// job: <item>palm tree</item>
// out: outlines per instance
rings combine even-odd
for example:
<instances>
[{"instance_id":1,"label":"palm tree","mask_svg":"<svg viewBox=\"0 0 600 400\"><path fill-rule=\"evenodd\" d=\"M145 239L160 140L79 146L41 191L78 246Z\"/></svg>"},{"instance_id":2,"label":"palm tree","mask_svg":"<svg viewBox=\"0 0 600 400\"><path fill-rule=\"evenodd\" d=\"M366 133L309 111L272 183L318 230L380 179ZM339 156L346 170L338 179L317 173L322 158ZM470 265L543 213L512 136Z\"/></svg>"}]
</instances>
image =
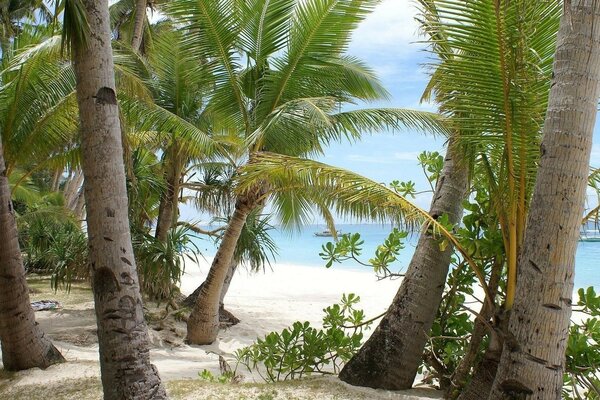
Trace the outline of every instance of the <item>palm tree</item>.
<instances>
[{"instance_id":1,"label":"palm tree","mask_svg":"<svg viewBox=\"0 0 600 400\"><path fill-rule=\"evenodd\" d=\"M205 109L208 93L212 86L212 79L202 66L202 59L196 54L186 51L181 33L170 30L163 30L155 40L153 50L148 57L152 76L150 82L155 103L176 116L197 127L210 128ZM156 139L163 153L162 157L165 191L161 197L156 228L156 238L164 242L170 229L177 225L178 215L178 205L183 182L188 166L192 161L198 161L208 156L206 148L184 138L172 131L158 131Z\"/></svg>"},{"instance_id":2,"label":"palm tree","mask_svg":"<svg viewBox=\"0 0 600 400\"><path fill-rule=\"evenodd\" d=\"M82 168L85 178L85 192L91 268L99 337L101 373L105 399L142 398L166 398L166 393L155 367L150 363L147 326L145 322L129 228L128 209L119 114L116 95L108 3L84 0L75 11L81 25L68 25L69 38L73 53L82 139Z\"/></svg>"},{"instance_id":3,"label":"palm tree","mask_svg":"<svg viewBox=\"0 0 600 400\"><path fill-rule=\"evenodd\" d=\"M34 312L30 305L29 291L25 277L25 271L19 246L17 229L12 202L12 198L4 161L2 144L0 143L0 216L0 339L2 350L2 359L5 369L13 371L37 367L42 369L59 362L63 362L64 358L45 335L35 321Z\"/></svg>"},{"instance_id":4,"label":"palm tree","mask_svg":"<svg viewBox=\"0 0 600 400\"><path fill-rule=\"evenodd\" d=\"M521 242L522 219L526 216L535 165L537 136L543 115L539 100L545 98L546 81L551 54L553 18L558 16L558 4L546 4L542 7L524 2L496 3L485 1L463 2L421 0L421 26L430 39L432 52L440 60L432 68L432 77L424 98L434 97L455 133L456 146L462 146L463 161L480 171L486 171L487 181L503 233L509 273L507 309L514 297L515 252ZM360 352L345 368L340 377L350 383L377 387L404 389L411 387L420 363L426 338L441 298L441 289L447 273L448 259L444 268L434 268L435 274L424 280L405 279L388 315ZM432 257L440 251L436 247L421 254L419 245L406 276L412 278L412 264ZM396 343L396 357L372 350L382 343ZM416 300L420 304L427 302L433 306L409 308ZM415 296L413 286L424 292ZM484 75L475 72L486 71Z\"/></svg>"},{"instance_id":5,"label":"palm tree","mask_svg":"<svg viewBox=\"0 0 600 400\"><path fill-rule=\"evenodd\" d=\"M377 328L355 356L346 364L340 373L340 379L353 385L390 389L405 389L411 387L422 359L423 352L431 327L440 304L445 283L453 252L452 246L441 247L439 236L428 231L421 234L413 256L397 294ZM454 225L460 221L462 214L462 204L469 188L467 163L460 155L462 149L451 140L448 147L443 170L438 181L429 213L434 219L444 215L448 216L448 222Z\"/></svg>"},{"instance_id":6,"label":"palm tree","mask_svg":"<svg viewBox=\"0 0 600 400\"><path fill-rule=\"evenodd\" d=\"M29 21L39 18L43 20L49 20L53 18L52 12L48 8L48 4L41 0L5 0L0 3L0 50L3 63L10 55L11 40L17 36L20 32L23 24Z\"/></svg>"},{"instance_id":7,"label":"palm tree","mask_svg":"<svg viewBox=\"0 0 600 400\"><path fill-rule=\"evenodd\" d=\"M397 110L374 109L339 112L340 104L385 98L387 94L368 67L358 60L345 54L353 30L379 1L365 1L313 0L306 1L286 0L237 2L232 0L211 0L202 2L183 0L166 5L165 9L177 22L185 27L188 50L208 57L207 69L213 75L216 86L208 107L226 126L234 126L243 145L243 152L251 163L261 152L270 151L280 154L298 156L319 153L328 142L346 137L355 139L364 131L405 126L418 121L417 126L437 127L434 116ZM262 207L271 188L259 178L242 194L238 194L232 215L204 285L204 289L189 318L187 340L195 344L213 343L218 331L218 301L243 226L247 217L254 209ZM278 191L274 201L274 208L282 213L284 225L299 222L308 215L309 207Z\"/></svg>"},{"instance_id":8,"label":"palm tree","mask_svg":"<svg viewBox=\"0 0 600 400\"><path fill-rule=\"evenodd\" d=\"M565 365L565 352L571 313L575 255L587 184L593 132L600 93L600 29L596 26L600 13L600 3L593 1L566 1L558 35L554 67L554 78L550 92L541 148L541 157L519 267L516 302L510 317L505 345L489 399L560 399Z\"/></svg>"}]
</instances>

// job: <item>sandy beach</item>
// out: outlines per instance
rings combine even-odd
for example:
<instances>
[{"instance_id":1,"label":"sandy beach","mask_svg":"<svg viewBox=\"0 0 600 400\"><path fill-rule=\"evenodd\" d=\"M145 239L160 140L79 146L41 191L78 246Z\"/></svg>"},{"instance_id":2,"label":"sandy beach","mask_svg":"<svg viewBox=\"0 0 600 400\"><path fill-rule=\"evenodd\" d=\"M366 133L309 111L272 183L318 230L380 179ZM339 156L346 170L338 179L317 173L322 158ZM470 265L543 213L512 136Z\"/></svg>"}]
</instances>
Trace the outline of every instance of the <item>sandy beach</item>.
<instances>
[{"instance_id":1,"label":"sandy beach","mask_svg":"<svg viewBox=\"0 0 600 400\"><path fill-rule=\"evenodd\" d=\"M198 373L205 369L219 375L218 355L234 365L233 352L252 343L257 339L272 331L278 331L297 321L308 321L315 326L320 326L324 308L339 301L343 293L355 293L361 297L360 306L368 317L379 315L388 307L401 281L379 280L369 271L357 271L334 267L330 269L281 264L277 264L263 273L251 274L241 267L233 280L225 302L226 308L241 320L239 324L221 331L216 342L209 346L190 346L183 343L185 332L185 322L165 324L161 321L150 321L151 357L171 391L179 392L172 388L192 385L187 394L173 398L215 399L259 398L262 379L242 370L244 385L221 385L217 388L198 379ZM96 382L89 399L99 394L99 380L98 347L95 332L96 327L91 290L77 287L69 294L60 291L56 294L46 291L32 294L32 300L55 298L64 306L59 310L36 312L36 319L69 361L65 364L53 366L44 371L32 370L11 374L9 378L0 375L0 395L5 390L12 395L29 392L40 385L68 384L68 380L89 380ZM334 378L328 377L274 386L278 394L272 398L325 399L329 398L344 399L366 398L371 399L412 399L441 397L434 391L420 389L402 393L396 393L351 387ZM208 271L210 258L195 265L188 261L181 287L184 294L190 293L202 282ZM214 394L226 387L229 393L217 398ZM147 303L148 309L155 309L155 305Z\"/></svg>"}]
</instances>

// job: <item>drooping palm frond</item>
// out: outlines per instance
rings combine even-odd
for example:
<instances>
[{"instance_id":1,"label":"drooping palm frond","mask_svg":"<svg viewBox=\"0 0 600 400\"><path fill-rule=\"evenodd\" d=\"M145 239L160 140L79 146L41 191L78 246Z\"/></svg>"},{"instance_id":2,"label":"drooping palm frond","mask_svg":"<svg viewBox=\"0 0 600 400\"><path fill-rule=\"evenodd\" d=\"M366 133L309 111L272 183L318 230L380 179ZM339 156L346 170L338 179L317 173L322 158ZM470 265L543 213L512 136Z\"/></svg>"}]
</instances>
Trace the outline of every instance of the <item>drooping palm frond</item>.
<instances>
[{"instance_id":1,"label":"drooping palm frond","mask_svg":"<svg viewBox=\"0 0 600 400\"><path fill-rule=\"evenodd\" d=\"M451 227L444 226L428 213L408 200L396 191L370 179L344 169L310 160L270 153L258 153L253 155L251 162L241 169L236 180L238 192L242 193L254 187L259 182L270 188L267 195L273 198L275 208L285 226L293 224L299 219L293 216L314 205L336 211L337 215L355 220L365 220L391 223L404 226L409 229L425 228L452 244L462 255L477 275L480 283L488 295L488 291L484 276L451 232ZM295 206L296 210L289 209Z\"/></svg>"},{"instance_id":2,"label":"drooping palm frond","mask_svg":"<svg viewBox=\"0 0 600 400\"><path fill-rule=\"evenodd\" d=\"M75 79L71 66L59 60L44 59L43 51L31 53L31 48L25 48L24 52L29 52L30 57L22 59L23 63L19 65L10 62L11 67L3 72L1 76L3 86L0 92L0 126L7 165L8 174L19 164L45 161L52 156L72 146L76 137L78 121L75 98Z\"/></svg>"},{"instance_id":3,"label":"drooping palm frond","mask_svg":"<svg viewBox=\"0 0 600 400\"><path fill-rule=\"evenodd\" d=\"M332 142L344 139L355 141L365 134L384 132L396 132L410 130L433 135L448 135L449 129L446 125L444 118L434 113L414 110L386 108L366 109L338 112L335 98L327 97L319 98L300 98L285 103L272 113L266 121L246 139L248 146L252 143L265 150L290 155L303 155L322 152L323 148Z\"/></svg>"}]
</instances>

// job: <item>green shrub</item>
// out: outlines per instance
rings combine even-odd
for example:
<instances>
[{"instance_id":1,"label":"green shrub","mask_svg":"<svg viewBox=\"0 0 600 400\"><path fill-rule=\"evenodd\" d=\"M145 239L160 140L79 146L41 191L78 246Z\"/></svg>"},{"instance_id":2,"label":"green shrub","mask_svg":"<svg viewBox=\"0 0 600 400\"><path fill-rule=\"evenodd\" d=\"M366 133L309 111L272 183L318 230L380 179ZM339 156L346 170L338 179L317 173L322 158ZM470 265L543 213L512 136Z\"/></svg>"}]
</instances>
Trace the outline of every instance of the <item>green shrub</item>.
<instances>
[{"instance_id":1,"label":"green shrub","mask_svg":"<svg viewBox=\"0 0 600 400\"><path fill-rule=\"evenodd\" d=\"M353 294L343 295L340 305L336 304L324 309L323 329L318 329L311 326L309 322L297 322L280 332L271 332L251 346L238 350L235 354L238 364L244 365L250 372L255 371L259 373L265 381L273 382L283 380L301 378L305 375L318 374L337 374L343 366L358 350L362 344L363 334L363 329L369 326L372 321L365 321L364 311L354 308L361 298Z\"/></svg>"}]
</instances>

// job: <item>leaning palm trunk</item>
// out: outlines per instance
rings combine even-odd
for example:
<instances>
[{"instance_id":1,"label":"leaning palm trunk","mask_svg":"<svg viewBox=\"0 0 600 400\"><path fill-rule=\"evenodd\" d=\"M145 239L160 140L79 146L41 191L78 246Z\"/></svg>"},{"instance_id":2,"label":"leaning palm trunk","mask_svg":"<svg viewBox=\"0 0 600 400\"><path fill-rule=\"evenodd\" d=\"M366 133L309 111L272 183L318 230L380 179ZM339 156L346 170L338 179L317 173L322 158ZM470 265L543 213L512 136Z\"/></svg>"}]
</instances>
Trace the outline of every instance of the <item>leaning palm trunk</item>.
<instances>
[{"instance_id":1,"label":"leaning palm trunk","mask_svg":"<svg viewBox=\"0 0 600 400\"><path fill-rule=\"evenodd\" d=\"M147 0L136 0L135 18L134 23L132 39L132 48L134 52L138 52L141 46L143 35L144 27L146 19Z\"/></svg>"},{"instance_id":2,"label":"leaning palm trunk","mask_svg":"<svg viewBox=\"0 0 600 400\"><path fill-rule=\"evenodd\" d=\"M0 140L0 337L2 352L2 359L5 369L14 371L37 367L42 369L59 362L63 362L64 358L35 322L34 312L30 305L29 291L25 277L25 272L19 247L17 227L11 200L11 192L5 170L2 145Z\"/></svg>"},{"instance_id":3,"label":"leaning palm trunk","mask_svg":"<svg viewBox=\"0 0 600 400\"><path fill-rule=\"evenodd\" d=\"M128 207L119 116L115 87L108 7L107 1L83 0L90 32L86 45L74 44L74 66L77 84L77 97L80 115L82 142L82 168L85 178L85 195L89 244L89 252L98 329L100 360L104 399L164 399L166 394L156 369L150 362L147 327L144 318L142 301L131 241L128 217Z\"/></svg>"},{"instance_id":4,"label":"leaning palm trunk","mask_svg":"<svg viewBox=\"0 0 600 400\"><path fill-rule=\"evenodd\" d=\"M489 399L560 399L565 365L565 355L571 312L574 270L574 260L584 204L597 103L600 93L600 2L596 0L573 0L566 2L558 36L554 68L554 80L550 93L541 148L541 157L522 249L520 256L516 301L511 313L500 363Z\"/></svg>"},{"instance_id":5,"label":"leaning palm trunk","mask_svg":"<svg viewBox=\"0 0 600 400\"><path fill-rule=\"evenodd\" d=\"M411 388L421 361L427 337L440 304L452 254L452 248L440 249L440 239L428 232L422 234L404 279L396 296L386 315L372 335L360 350L341 371L340 379L353 385L390 389L406 389ZM430 213L435 218L447 213L450 222L454 224L461 220L462 204L468 188L468 169L458 156L458 148L450 141L442 175L439 179L432 203Z\"/></svg>"},{"instance_id":6,"label":"leaning palm trunk","mask_svg":"<svg viewBox=\"0 0 600 400\"><path fill-rule=\"evenodd\" d=\"M262 196L260 189L238 197L233 214L226 229L206 279L201 287L195 304L187 324L187 341L192 344L209 344L215 341L219 328L219 306L224 285L234 257L235 249L243 227L250 212L260 204Z\"/></svg>"}]
</instances>

